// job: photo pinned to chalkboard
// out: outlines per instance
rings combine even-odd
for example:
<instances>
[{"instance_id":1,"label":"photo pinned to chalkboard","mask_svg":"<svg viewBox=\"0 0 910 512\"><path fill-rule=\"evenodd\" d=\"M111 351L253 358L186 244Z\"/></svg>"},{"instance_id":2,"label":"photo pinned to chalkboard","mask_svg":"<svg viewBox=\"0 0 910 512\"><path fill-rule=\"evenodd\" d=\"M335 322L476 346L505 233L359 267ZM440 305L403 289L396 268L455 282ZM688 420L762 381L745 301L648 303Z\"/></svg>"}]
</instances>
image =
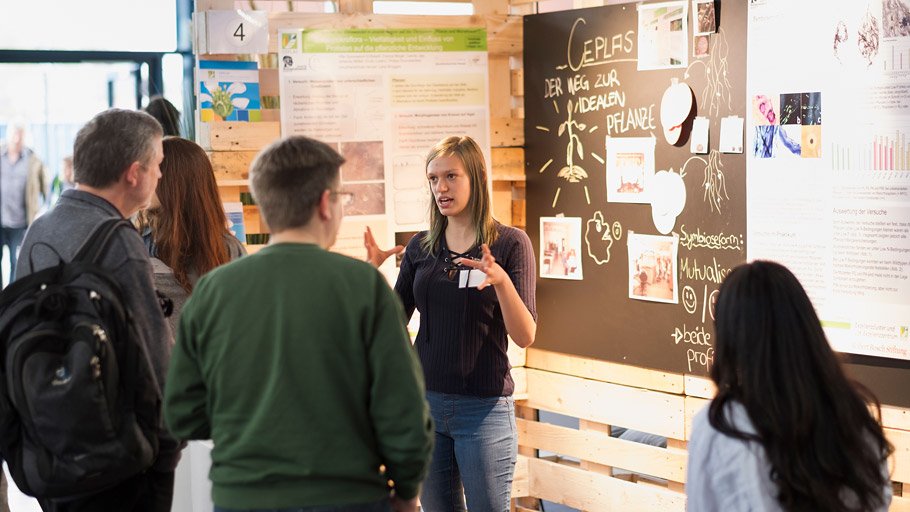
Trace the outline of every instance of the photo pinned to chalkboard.
<instances>
[{"instance_id":1,"label":"photo pinned to chalkboard","mask_svg":"<svg viewBox=\"0 0 910 512\"><path fill-rule=\"evenodd\" d=\"M702 34L693 36L693 56L698 59L710 57L710 35L706 34Z\"/></svg>"},{"instance_id":2,"label":"photo pinned to chalkboard","mask_svg":"<svg viewBox=\"0 0 910 512\"><path fill-rule=\"evenodd\" d=\"M657 302L678 304L678 286L677 273L678 235L666 236L639 234L629 231L627 236L629 271L629 298L633 299Z\"/></svg>"},{"instance_id":3,"label":"photo pinned to chalkboard","mask_svg":"<svg viewBox=\"0 0 910 512\"><path fill-rule=\"evenodd\" d=\"M607 198L608 202L634 203L650 203L649 183L655 172L654 156L656 141L654 137L608 137L606 139L606 172Z\"/></svg>"},{"instance_id":4,"label":"photo pinned to chalkboard","mask_svg":"<svg viewBox=\"0 0 910 512\"><path fill-rule=\"evenodd\" d=\"M695 35L704 35L716 32L716 17L715 4L714 0L692 0L692 6L694 17L694 29L693 31Z\"/></svg>"},{"instance_id":5,"label":"photo pinned to chalkboard","mask_svg":"<svg viewBox=\"0 0 910 512\"><path fill-rule=\"evenodd\" d=\"M679 68L685 68L688 64L688 4L687 0L648 4L638 4L638 71L649 70Z\"/></svg>"},{"instance_id":6,"label":"photo pinned to chalkboard","mask_svg":"<svg viewBox=\"0 0 910 512\"><path fill-rule=\"evenodd\" d=\"M541 242L540 247L540 278L583 280L582 264L581 229L581 217L540 217Z\"/></svg>"}]
</instances>

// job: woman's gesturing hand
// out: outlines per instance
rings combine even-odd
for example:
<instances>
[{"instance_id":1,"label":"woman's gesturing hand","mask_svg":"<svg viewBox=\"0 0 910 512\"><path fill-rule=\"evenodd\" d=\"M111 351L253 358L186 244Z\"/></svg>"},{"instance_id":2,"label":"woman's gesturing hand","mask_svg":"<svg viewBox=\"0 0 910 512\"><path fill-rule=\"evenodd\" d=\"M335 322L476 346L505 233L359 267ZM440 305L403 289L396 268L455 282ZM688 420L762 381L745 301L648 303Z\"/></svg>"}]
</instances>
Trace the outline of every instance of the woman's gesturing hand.
<instances>
[{"instance_id":1,"label":"woman's gesturing hand","mask_svg":"<svg viewBox=\"0 0 910 512\"><path fill-rule=\"evenodd\" d=\"M496 285L501 283L509 278L503 268L497 263L491 253L487 244L482 244L482 257L478 260L472 260L467 258L463 258L458 261L459 264L475 269L480 270L486 274L486 278L477 288L481 290L490 285Z\"/></svg>"},{"instance_id":2,"label":"woman's gesturing hand","mask_svg":"<svg viewBox=\"0 0 910 512\"><path fill-rule=\"evenodd\" d=\"M379 248L376 242L369 226L368 225L364 234L364 245L367 251L367 261L378 268L388 257L394 254L399 254L406 248L401 245L397 245L391 249L387 250L383 250Z\"/></svg>"}]
</instances>

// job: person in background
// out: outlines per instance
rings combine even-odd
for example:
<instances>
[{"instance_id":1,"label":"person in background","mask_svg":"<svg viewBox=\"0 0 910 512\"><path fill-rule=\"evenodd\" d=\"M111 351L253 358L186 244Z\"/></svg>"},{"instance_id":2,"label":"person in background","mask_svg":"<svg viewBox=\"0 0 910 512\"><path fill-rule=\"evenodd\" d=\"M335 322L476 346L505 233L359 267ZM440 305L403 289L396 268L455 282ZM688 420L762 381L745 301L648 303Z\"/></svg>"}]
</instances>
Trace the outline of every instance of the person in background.
<instances>
[{"instance_id":1,"label":"person in background","mask_svg":"<svg viewBox=\"0 0 910 512\"><path fill-rule=\"evenodd\" d=\"M163 141L164 159L161 164L162 176L140 229L144 241L152 259L156 289L173 301L174 311L168 319L175 333L180 310L200 276L219 266L247 254L244 245L227 230L227 221L218 192L211 163L204 150L194 142L176 137L166 137Z\"/></svg>"},{"instance_id":2,"label":"person in background","mask_svg":"<svg viewBox=\"0 0 910 512\"><path fill-rule=\"evenodd\" d=\"M272 144L257 157L250 170L251 191L271 231L270 244L257 253L219 267L200 279L182 312L165 397L165 417L173 433L183 439L212 439L212 493L216 511L372 512L389 510L415 512L420 484L426 474L433 438L418 362L409 341L400 304L383 276L368 264L327 250L335 243L343 215L343 201L351 194L340 189L340 167L344 159L326 144L304 137L291 137Z\"/></svg>"},{"instance_id":3,"label":"person in background","mask_svg":"<svg viewBox=\"0 0 910 512\"><path fill-rule=\"evenodd\" d=\"M52 208L64 191L75 188L75 183L73 175L73 158L71 154L63 158L61 162L61 170L53 179L51 183L50 196L48 208Z\"/></svg>"},{"instance_id":4,"label":"person in background","mask_svg":"<svg viewBox=\"0 0 910 512\"><path fill-rule=\"evenodd\" d=\"M466 510L492 512L508 512L517 448L517 438L512 395L514 387L507 355L508 335L522 348L532 344L536 335L535 262L530 240L523 231L502 225L492 218L487 172L481 150L470 137L447 137L431 149L426 159L426 177L436 205L431 208L430 229L413 237L406 248L395 288L404 304L408 319L416 308L420 313L420 325L415 344L422 363L430 406L436 428L436 448L421 498L422 508L428 512ZM369 229L364 236L369 261L378 267L387 257L403 248L380 251Z\"/></svg>"},{"instance_id":5,"label":"person in background","mask_svg":"<svg viewBox=\"0 0 910 512\"><path fill-rule=\"evenodd\" d=\"M161 127L155 119L145 113L111 108L95 116L78 131L74 145L74 171L77 188L64 192L54 209L38 218L30 228L23 242L18 269L21 277L72 259L94 230L108 220L128 218L149 204L161 174L159 167L163 157ZM138 233L132 229L118 228L113 234L99 265L109 270L122 291L131 321L154 371L154 379L137 379L137 393L162 394L173 340L155 292L149 258ZM137 475L125 475L124 480L100 492L69 501L43 501L42 510L58 512L83 511L163 512L170 511L173 499L174 471L180 456L180 447L162 426L157 431L159 452L152 466ZM156 403L154 411L141 411L148 417L159 417L160 405ZM83 385L98 390L95 382L79 382L68 385Z\"/></svg>"},{"instance_id":6,"label":"person in background","mask_svg":"<svg viewBox=\"0 0 910 512\"><path fill-rule=\"evenodd\" d=\"M757 261L736 267L722 282L716 304L716 353L710 376L719 390L709 405L695 416L690 443L686 489L688 509L707 512L773 511L887 511L892 496L886 459L893 450L869 404L880 417L879 403L869 390L847 377L831 347L805 290L789 270L774 262Z\"/></svg>"},{"instance_id":7,"label":"person in background","mask_svg":"<svg viewBox=\"0 0 910 512\"><path fill-rule=\"evenodd\" d=\"M154 117L161 125L164 131L165 136L181 136L180 121L180 113L176 107L168 100L161 96L155 96L150 99L148 104L143 110Z\"/></svg>"},{"instance_id":8,"label":"person in background","mask_svg":"<svg viewBox=\"0 0 910 512\"><path fill-rule=\"evenodd\" d=\"M25 146L26 131L24 124L16 122L7 127L7 143L0 151L0 225L0 250L4 246L9 250L9 283L16 279L18 250L28 227L37 216L48 196L49 188L44 164L31 149Z\"/></svg>"}]
</instances>

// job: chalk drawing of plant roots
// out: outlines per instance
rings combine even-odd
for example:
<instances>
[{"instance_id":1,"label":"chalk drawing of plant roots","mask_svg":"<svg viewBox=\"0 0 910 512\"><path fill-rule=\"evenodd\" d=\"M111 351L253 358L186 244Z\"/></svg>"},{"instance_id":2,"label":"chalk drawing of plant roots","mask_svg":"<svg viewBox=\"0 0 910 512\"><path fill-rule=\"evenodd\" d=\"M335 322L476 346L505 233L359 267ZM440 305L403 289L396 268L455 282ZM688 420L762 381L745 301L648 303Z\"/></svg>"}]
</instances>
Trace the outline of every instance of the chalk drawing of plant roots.
<instances>
[{"instance_id":1,"label":"chalk drawing of plant roots","mask_svg":"<svg viewBox=\"0 0 910 512\"><path fill-rule=\"evenodd\" d=\"M726 190L725 181L725 177L719 151L712 149L709 155L708 162L704 170L704 177L703 182L704 192L703 199L710 204L712 212L721 213L723 202L730 200Z\"/></svg>"},{"instance_id":2,"label":"chalk drawing of plant roots","mask_svg":"<svg viewBox=\"0 0 910 512\"><path fill-rule=\"evenodd\" d=\"M583 159L583 146L581 140L575 132L576 127L579 131L583 131L587 128L586 124L577 122L573 119L574 107L572 100L570 99L567 104L567 120L558 126L558 137L560 137L567 133L569 139L567 144L566 159L566 166L560 169L557 176L565 179L572 184L588 178L588 174L581 166L574 163L574 157L577 152L578 159Z\"/></svg>"},{"instance_id":3,"label":"chalk drawing of plant roots","mask_svg":"<svg viewBox=\"0 0 910 512\"><path fill-rule=\"evenodd\" d=\"M709 115L719 115L721 105L725 104L728 112L732 110L732 86L727 76L729 47L724 30L720 29L712 38L712 46L709 60L697 60L688 66L684 77L689 79L689 72L697 63L705 66L705 78L707 83L702 92L701 103L709 106Z\"/></svg>"}]
</instances>

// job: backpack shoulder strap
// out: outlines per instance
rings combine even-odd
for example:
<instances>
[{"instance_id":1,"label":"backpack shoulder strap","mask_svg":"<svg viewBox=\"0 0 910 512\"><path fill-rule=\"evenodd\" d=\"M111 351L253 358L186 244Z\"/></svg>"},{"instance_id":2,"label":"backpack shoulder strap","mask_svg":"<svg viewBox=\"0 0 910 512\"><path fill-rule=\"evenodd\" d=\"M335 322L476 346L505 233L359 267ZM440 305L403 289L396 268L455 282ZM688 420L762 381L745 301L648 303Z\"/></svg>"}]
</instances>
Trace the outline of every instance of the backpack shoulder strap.
<instances>
[{"instance_id":1,"label":"backpack shoulder strap","mask_svg":"<svg viewBox=\"0 0 910 512\"><path fill-rule=\"evenodd\" d=\"M81 261L97 263L106 249L115 230L122 226L133 227L131 223L125 219L121 218L112 218L105 221L97 227L79 249L72 261Z\"/></svg>"}]
</instances>

